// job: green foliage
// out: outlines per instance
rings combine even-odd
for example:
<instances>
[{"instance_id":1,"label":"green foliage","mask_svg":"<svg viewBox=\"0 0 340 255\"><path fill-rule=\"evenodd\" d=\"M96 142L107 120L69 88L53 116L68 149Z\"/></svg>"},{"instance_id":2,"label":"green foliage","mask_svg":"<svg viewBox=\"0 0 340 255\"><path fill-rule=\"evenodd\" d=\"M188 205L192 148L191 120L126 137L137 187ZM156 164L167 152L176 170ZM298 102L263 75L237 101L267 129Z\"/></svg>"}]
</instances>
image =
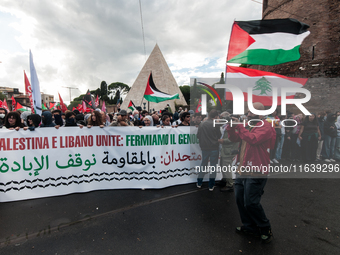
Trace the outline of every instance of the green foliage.
<instances>
[{"instance_id":1,"label":"green foliage","mask_svg":"<svg viewBox=\"0 0 340 255\"><path fill-rule=\"evenodd\" d=\"M180 89L184 97L187 104L190 104L190 86L188 85L182 85L184 86L179 86Z\"/></svg>"},{"instance_id":2,"label":"green foliage","mask_svg":"<svg viewBox=\"0 0 340 255\"><path fill-rule=\"evenodd\" d=\"M99 88L90 91L91 94L96 100L97 94L99 99L103 100L108 104L116 104L118 100L118 98L120 98L120 102L122 105L123 99L122 101L122 96L127 94L129 92L130 88L129 86L123 83L119 82L112 83L108 86L106 82L102 81ZM78 106L79 103L82 103L83 98L86 94L81 94L81 95L73 99L73 100L70 104L69 109L73 110L72 109L72 108Z\"/></svg>"},{"instance_id":3,"label":"green foliage","mask_svg":"<svg viewBox=\"0 0 340 255\"><path fill-rule=\"evenodd\" d=\"M0 100L4 101L3 100L6 98L6 94L5 96L1 91L0 93Z\"/></svg>"},{"instance_id":4,"label":"green foliage","mask_svg":"<svg viewBox=\"0 0 340 255\"><path fill-rule=\"evenodd\" d=\"M116 83L111 83L108 87L108 95L111 95L108 100L108 103L111 104L116 104L118 99L119 98L120 98L124 95L125 95L129 92L130 88L129 86L123 83L119 82L114 82ZM121 98L120 103L122 103L122 99ZM119 94L117 96L117 94L119 90Z\"/></svg>"}]
</instances>

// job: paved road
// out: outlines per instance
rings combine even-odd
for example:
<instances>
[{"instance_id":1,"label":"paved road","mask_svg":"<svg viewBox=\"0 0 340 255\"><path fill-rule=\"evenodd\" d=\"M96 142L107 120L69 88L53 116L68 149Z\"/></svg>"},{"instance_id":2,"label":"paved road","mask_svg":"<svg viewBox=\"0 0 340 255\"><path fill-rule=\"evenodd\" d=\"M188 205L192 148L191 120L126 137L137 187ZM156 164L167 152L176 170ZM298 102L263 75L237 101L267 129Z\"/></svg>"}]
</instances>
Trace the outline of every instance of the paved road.
<instances>
[{"instance_id":1,"label":"paved road","mask_svg":"<svg viewBox=\"0 0 340 255\"><path fill-rule=\"evenodd\" d=\"M263 246L258 238L241 236L234 232L234 227L241 225L233 193L221 193L218 188L210 193L205 186L199 190L192 184L176 186L158 190L109 190L14 202L0 203L0 254L108 254L340 254L340 223L339 219L340 205L340 179L269 179L262 202L268 217L271 221L274 238L272 243Z\"/></svg>"}]
</instances>

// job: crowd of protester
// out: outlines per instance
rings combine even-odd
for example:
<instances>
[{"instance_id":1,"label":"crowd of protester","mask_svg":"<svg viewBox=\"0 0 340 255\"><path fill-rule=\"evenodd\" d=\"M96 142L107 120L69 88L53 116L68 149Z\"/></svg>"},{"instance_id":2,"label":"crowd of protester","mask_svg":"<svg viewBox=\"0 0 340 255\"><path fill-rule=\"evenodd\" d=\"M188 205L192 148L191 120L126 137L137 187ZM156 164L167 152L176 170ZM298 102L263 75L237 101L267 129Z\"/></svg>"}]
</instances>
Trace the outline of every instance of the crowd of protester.
<instances>
[{"instance_id":1,"label":"crowd of protester","mask_svg":"<svg viewBox=\"0 0 340 255\"><path fill-rule=\"evenodd\" d=\"M326 112L322 111L306 116L289 112L283 116L279 115L275 111L264 118L275 128L276 134L275 148L270 152L271 163L278 163L282 160L307 163L324 160L326 162L340 161L340 111L333 113L329 111ZM77 126L90 128L93 126L105 127L110 126L137 126L141 128L153 126L160 127L173 126L171 127L184 126L197 126L203 121L207 119L199 113L194 113L194 111L180 108L174 113L167 109L160 111L149 112L145 110L136 110L128 112L125 110L119 110L109 114L97 109L85 114L79 112L78 110L62 112L58 110L51 111L47 110L43 111L41 115L18 111L12 112L8 112L5 108L0 108L0 127L2 128L19 130L21 128L31 130L37 128L54 127L56 128ZM219 119L225 119L230 115L230 111L219 112ZM242 122L246 116L239 116ZM221 128L222 133L223 135L223 128Z\"/></svg>"}]
</instances>

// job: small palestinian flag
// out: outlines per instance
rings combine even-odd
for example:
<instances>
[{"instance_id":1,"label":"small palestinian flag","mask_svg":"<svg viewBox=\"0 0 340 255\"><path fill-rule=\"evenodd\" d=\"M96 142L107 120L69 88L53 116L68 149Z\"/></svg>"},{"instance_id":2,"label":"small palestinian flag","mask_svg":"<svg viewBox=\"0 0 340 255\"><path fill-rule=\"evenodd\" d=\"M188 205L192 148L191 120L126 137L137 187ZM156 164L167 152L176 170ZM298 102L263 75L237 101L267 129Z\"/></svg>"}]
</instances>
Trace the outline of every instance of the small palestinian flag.
<instances>
[{"instance_id":1,"label":"small palestinian flag","mask_svg":"<svg viewBox=\"0 0 340 255\"><path fill-rule=\"evenodd\" d=\"M132 101L130 100L128 107L128 109L132 110L132 111L136 110L136 109Z\"/></svg>"},{"instance_id":2,"label":"small palestinian flag","mask_svg":"<svg viewBox=\"0 0 340 255\"><path fill-rule=\"evenodd\" d=\"M23 107L18 101L16 104L16 110L19 111L31 111L26 108L28 107Z\"/></svg>"},{"instance_id":3,"label":"small palestinian flag","mask_svg":"<svg viewBox=\"0 0 340 255\"><path fill-rule=\"evenodd\" d=\"M145 90L144 97L146 100L152 102L157 103L169 100L179 99L179 94L171 95L165 93L158 90L155 85L152 78L152 73L150 73L149 79Z\"/></svg>"},{"instance_id":4,"label":"small palestinian flag","mask_svg":"<svg viewBox=\"0 0 340 255\"><path fill-rule=\"evenodd\" d=\"M297 60L300 58L299 48L305 38L311 33L307 30L309 26L294 19L290 18L286 19L258 20L250 21L235 21L233 25L229 46L227 59L227 63L251 64L258 65L270 65L270 66Z\"/></svg>"}]
</instances>

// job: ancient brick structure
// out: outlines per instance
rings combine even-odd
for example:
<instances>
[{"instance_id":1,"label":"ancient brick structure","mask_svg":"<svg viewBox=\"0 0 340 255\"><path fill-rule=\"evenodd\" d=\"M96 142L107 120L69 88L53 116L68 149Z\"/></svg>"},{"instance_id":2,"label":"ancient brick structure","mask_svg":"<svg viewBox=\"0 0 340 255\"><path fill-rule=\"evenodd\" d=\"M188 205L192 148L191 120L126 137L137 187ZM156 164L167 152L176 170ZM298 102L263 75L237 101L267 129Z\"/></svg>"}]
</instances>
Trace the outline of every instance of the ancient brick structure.
<instances>
[{"instance_id":1,"label":"ancient brick structure","mask_svg":"<svg viewBox=\"0 0 340 255\"><path fill-rule=\"evenodd\" d=\"M290 18L294 18L309 25L311 34L306 38L300 48L301 58L297 61L287 63L275 66L256 66L255 68L293 77L297 77L310 78L305 87L312 93L312 99L304 106L311 112L317 112L320 110L330 110L335 111L340 109L340 25L340 4L339 0L263 0L263 19ZM292 108L293 111L297 109Z\"/></svg>"}]
</instances>

